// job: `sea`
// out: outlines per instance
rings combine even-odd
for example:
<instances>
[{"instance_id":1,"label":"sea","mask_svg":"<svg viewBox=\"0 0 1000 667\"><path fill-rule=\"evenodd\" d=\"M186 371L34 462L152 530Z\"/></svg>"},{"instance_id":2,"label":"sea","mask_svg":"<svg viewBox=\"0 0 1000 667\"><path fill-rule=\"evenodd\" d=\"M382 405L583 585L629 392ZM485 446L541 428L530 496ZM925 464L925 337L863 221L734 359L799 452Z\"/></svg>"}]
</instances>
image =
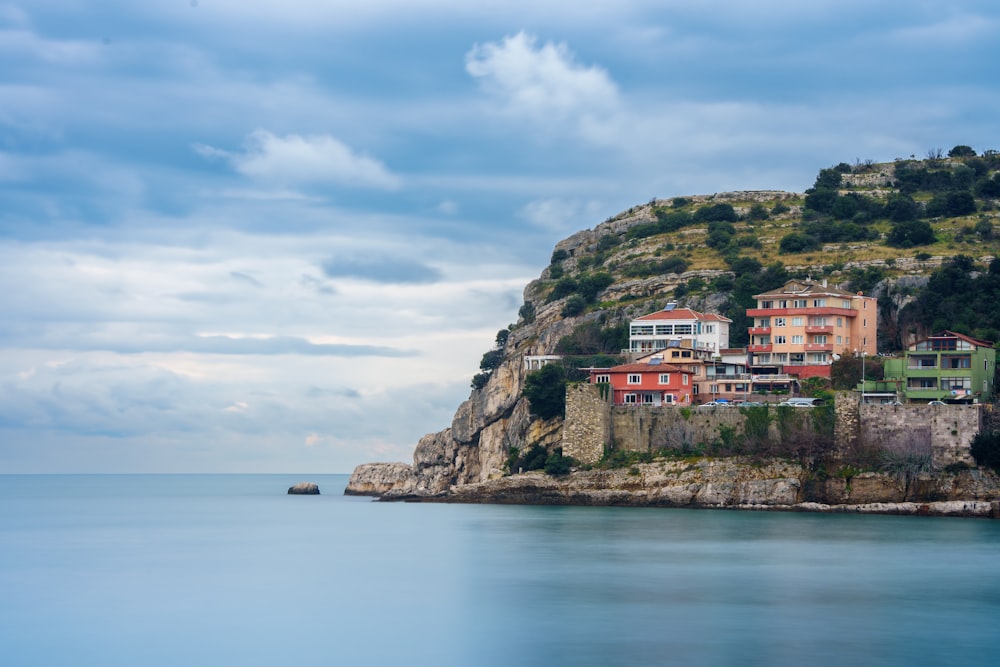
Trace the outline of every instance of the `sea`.
<instances>
[{"instance_id":1,"label":"sea","mask_svg":"<svg viewBox=\"0 0 1000 667\"><path fill-rule=\"evenodd\" d=\"M102 667L309 665L455 667L527 666L971 666L1000 664L1000 520L671 509L386 503L342 495L347 475L0 475L0 664L9 667L98 665ZM287 488L300 480L319 483L320 496L288 496Z\"/></svg>"}]
</instances>

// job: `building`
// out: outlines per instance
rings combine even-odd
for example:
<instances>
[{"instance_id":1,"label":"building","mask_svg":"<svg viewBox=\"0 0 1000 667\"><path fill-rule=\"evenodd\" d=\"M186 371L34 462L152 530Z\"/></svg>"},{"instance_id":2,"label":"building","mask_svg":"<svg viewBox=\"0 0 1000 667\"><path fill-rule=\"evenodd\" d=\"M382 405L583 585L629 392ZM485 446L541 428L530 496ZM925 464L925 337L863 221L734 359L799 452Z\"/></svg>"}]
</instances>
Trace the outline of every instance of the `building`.
<instances>
[{"instance_id":1,"label":"building","mask_svg":"<svg viewBox=\"0 0 1000 667\"><path fill-rule=\"evenodd\" d=\"M942 401L952 403L966 403L987 402L992 400L994 379L996 367L996 352L992 343L949 331L943 331L909 346L903 357L885 360L884 369L885 380L898 385L905 402L919 402ZM870 394L867 385L864 389L865 396Z\"/></svg>"},{"instance_id":2,"label":"building","mask_svg":"<svg viewBox=\"0 0 1000 667\"><path fill-rule=\"evenodd\" d=\"M643 316L630 322L630 352L637 354L645 354L665 349L669 347L680 347L683 341L694 341L686 347L714 352L729 347L729 327L733 320L720 315L700 313L688 308L678 308L676 303L670 302L663 310Z\"/></svg>"},{"instance_id":3,"label":"building","mask_svg":"<svg viewBox=\"0 0 1000 667\"><path fill-rule=\"evenodd\" d=\"M747 309L747 316L753 320L749 330L748 362L755 375L769 378L773 384L814 377L829 377L831 362L845 354L876 354L877 299L827 285L826 279L820 282L807 279L790 281L778 289L754 296L758 308Z\"/></svg>"},{"instance_id":4,"label":"building","mask_svg":"<svg viewBox=\"0 0 1000 667\"><path fill-rule=\"evenodd\" d=\"M694 385L692 372L673 364L665 363L661 355L653 355L643 361L602 369L590 369L590 383L595 384L606 384L610 386L612 405L649 405L654 406L691 404Z\"/></svg>"},{"instance_id":5,"label":"building","mask_svg":"<svg viewBox=\"0 0 1000 667\"><path fill-rule=\"evenodd\" d=\"M752 378L747 369L747 354L745 349L741 348L723 349L704 365L704 378L696 376L697 394L696 402L700 403L720 399L739 402L748 400L753 390Z\"/></svg>"}]
</instances>

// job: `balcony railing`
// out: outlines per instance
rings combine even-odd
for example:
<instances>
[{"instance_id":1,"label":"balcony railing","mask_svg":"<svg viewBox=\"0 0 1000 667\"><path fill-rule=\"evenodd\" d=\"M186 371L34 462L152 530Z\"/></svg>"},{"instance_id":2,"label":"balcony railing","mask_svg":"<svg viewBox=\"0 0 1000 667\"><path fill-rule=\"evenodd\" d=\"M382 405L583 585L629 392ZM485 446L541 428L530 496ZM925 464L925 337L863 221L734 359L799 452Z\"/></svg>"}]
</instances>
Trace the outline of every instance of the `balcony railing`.
<instances>
[{"instance_id":1,"label":"balcony railing","mask_svg":"<svg viewBox=\"0 0 1000 667\"><path fill-rule=\"evenodd\" d=\"M806 351L816 352L820 351L833 352L833 343L808 343L804 346Z\"/></svg>"},{"instance_id":2,"label":"balcony railing","mask_svg":"<svg viewBox=\"0 0 1000 667\"><path fill-rule=\"evenodd\" d=\"M762 345L749 345L747 349L752 353L758 353L771 352L773 348L773 344L766 344Z\"/></svg>"},{"instance_id":3,"label":"balcony railing","mask_svg":"<svg viewBox=\"0 0 1000 667\"><path fill-rule=\"evenodd\" d=\"M771 331L771 327L752 327L748 330L750 335L770 335Z\"/></svg>"},{"instance_id":4,"label":"balcony railing","mask_svg":"<svg viewBox=\"0 0 1000 667\"><path fill-rule=\"evenodd\" d=\"M832 333L834 328L833 325L825 325L821 326L817 325L807 325L805 328L805 332L811 334L815 334Z\"/></svg>"}]
</instances>

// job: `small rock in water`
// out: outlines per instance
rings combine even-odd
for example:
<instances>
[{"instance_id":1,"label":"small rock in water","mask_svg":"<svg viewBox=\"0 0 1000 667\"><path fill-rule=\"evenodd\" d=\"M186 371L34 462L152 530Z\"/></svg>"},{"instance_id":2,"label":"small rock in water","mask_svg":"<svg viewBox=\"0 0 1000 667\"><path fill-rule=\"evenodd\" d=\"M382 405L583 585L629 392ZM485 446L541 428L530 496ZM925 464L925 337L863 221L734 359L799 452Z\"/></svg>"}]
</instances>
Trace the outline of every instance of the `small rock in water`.
<instances>
[{"instance_id":1,"label":"small rock in water","mask_svg":"<svg viewBox=\"0 0 1000 667\"><path fill-rule=\"evenodd\" d=\"M320 491L317 484L309 482L301 482L289 487L287 494L291 495L319 495Z\"/></svg>"}]
</instances>

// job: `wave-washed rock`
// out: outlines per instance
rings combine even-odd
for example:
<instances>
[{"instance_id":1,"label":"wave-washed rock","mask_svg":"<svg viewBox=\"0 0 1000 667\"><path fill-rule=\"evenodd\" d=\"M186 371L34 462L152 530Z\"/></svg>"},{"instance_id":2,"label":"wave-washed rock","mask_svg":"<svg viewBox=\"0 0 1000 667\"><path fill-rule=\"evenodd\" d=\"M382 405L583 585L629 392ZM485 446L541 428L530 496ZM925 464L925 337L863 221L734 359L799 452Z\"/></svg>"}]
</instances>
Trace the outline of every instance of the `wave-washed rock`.
<instances>
[{"instance_id":1,"label":"wave-washed rock","mask_svg":"<svg viewBox=\"0 0 1000 667\"><path fill-rule=\"evenodd\" d=\"M320 491L317 484L310 482L301 482L289 487L287 494L290 495L319 495Z\"/></svg>"}]
</instances>

